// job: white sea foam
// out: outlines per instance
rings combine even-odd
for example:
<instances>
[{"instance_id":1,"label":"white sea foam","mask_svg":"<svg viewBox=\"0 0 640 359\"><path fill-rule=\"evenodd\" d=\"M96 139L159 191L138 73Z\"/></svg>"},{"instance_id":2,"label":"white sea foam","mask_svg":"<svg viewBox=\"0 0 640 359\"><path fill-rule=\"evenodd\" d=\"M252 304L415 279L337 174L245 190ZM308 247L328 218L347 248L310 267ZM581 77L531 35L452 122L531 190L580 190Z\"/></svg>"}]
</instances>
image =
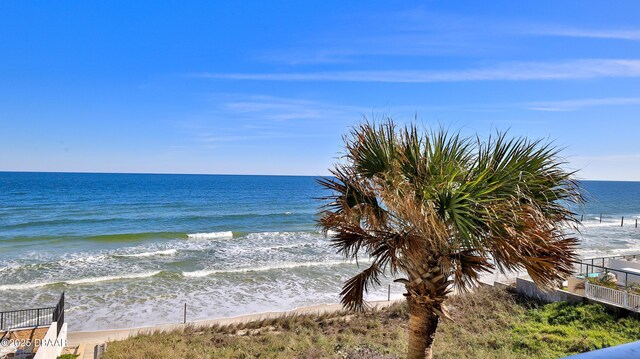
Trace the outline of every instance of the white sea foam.
<instances>
[{"instance_id":1,"label":"white sea foam","mask_svg":"<svg viewBox=\"0 0 640 359\"><path fill-rule=\"evenodd\" d=\"M19 264L16 262L10 262L6 267L0 267L0 272L16 271L23 270L41 270L44 268L48 268L56 266L69 267L73 266L74 267L101 262L108 257L104 255L89 255L85 253L80 253L67 259L43 258L43 262L24 264Z\"/></svg>"},{"instance_id":2,"label":"white sea foam","mask_svg":"<svg viewBox=\"0 0 640 359\"><path fill-rule=\"evenodd\" d=\"M577 251L583 259L596 257L596 258L609 256L628 255L640 255L640 245L631 245L624 248L613 248L595 249L591 248L587 249L578 249Z\"/></svg>"},{"instance_id":3,"label":"white sea foam","mask_svg":"<svg viewBox=\"0 0 640 359\"><path fill-rule=\"evenodd\" d=\"M150 272L135 273L116 276L108 276L83 278L75 280L68 280L63 282L70 284L80 284L97 282L106 281L110 281L124 279L129 279L144 278L151 277L160 273L160 271L148 271Z\"/></svg>"},{"instance_id":4,"label":"white sea foam","mask_svg":"<svg viewBox=\"0 0 640 359\"><path fill-rule=\"evenodd\" d=\"M295 248L319 246L319 242L315 241L317 242L298 243L288 244L269 246L263 248L259 248L259 250L267 251L271 250L286 249L290 249Z\"/></svg>"},{"instance_id":5,"label":"white sea foam","mask_svg":"<svg viewBox=\"0 0 640 359\"><path fill-rule=\"evenodd\" d=\"M224 231L222 232L197 233L188 234L188 238L191 239L229 239L233 238L233 233L230 231Z\"/></svg>"},{"instance_id":6,"label":"white sea foam","mask_svg":"<svg viewBox=\"0 0 640 359\"><path fill-rule=\"evenodd\" d=\"M203 277L215 274L236 273L259 272L282 269L305 267L331 266L345 264L355 264L355 262L341 261L324 261L322 262L315 262L283 263L270 266L266 266L242 268L238 268L219 270L201 270L189 272L182 272L183 276L188 277ZM359 261L359 263L363 264L370 263L364 261Z\"/></svg>"},{"instance_id":7,"label":"white sea foam","mask_svg":"<svg viewBox=\"0 0 640 359\"><path fill-rule=\"evenodd\" d=\"M254 232L246 235L246 240L263 240L267 241L280 240L286 240L284 241L306 239L316 237L318 236L308 232Z\"/></svg>"},{"instance_id":8,"label":"white sea foam","mask_svg":"<svg viewBox=\"0 0 640 359\"><path fill-rule=\"evenodd\" d=\"M124 279L131 279L151 277L160 273L160 271L152 271L148 272L128 274L113 276L91 277L69 280L65 280L46 282L30 283L14 284L0 285L0 291L9 290L17 290L35 288L55 284L64 284L73 285L108 281L112 281Z\"/></svg>"},{"instance_id":9,"label":"white sea foam","mask_svg":"<svg viewBox=\"0 0 640 359\"><path fill-rule=\"evenodd\" d=\"M582 226L586 228L607 227L620 227L620 221L614 221L616 222L609 221L605 221L601 223L599 222L594 221L592 222L582 222Z\"/></svg>"},{"instance_id":10,"label":"white sea foam","mask_svg":"<svg viewBox=\"0 0 640 359\"><path fill-rule=\"evenodd\" d=\"M177 253L177 249L167 249L169 250L164 250L148 252L137 253L129 254L117 254L113 256L120 257L142 257L163 256L169 256L174 255Z\"/></svg>"},{"instance_id":11,"label":"white sea foam","mask_svg":"<svg viewBox=\"0 0 640 359\"><path fill-rule=\"evenodd\" d=\"M100 254L102 255L90 255L86 256L86 254L82 253L78 256L67 260L62 261L62 262L70 264L85 263L95 263L100 262L106 259L108 257L107 256Z\"/></svg>"}]
</instances>

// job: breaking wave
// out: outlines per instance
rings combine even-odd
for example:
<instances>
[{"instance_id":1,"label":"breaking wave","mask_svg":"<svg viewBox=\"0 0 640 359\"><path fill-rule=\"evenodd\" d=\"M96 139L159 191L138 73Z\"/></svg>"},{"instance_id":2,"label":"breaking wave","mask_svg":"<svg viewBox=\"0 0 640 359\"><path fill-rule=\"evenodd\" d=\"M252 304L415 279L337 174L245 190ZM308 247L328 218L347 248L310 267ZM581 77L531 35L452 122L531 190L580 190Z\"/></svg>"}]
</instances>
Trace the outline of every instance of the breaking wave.
<instances>
[{"instance_id":1,"label":"breaking wave","mask_svg":"<svg viewBox=\"0 0 640 359\"><path fill-rule=\"evenodd\" d=\"M48 282L30 283L14 284L0 285L0 291L11 290L16 290L27 289L59 284L75 285L99 282L120 280L125 279L132 279L152 277L160 273L162 271L153 271L149 272L137 273L130 274L109 276L91 277L69 280L65 280Z\"/></svg>"},{"instance_id":2,"label":"breaking wave","mask_svg":"<svg viewBox=\"0 0 640 359\"><path fill-rule=\"evenodd\" d=\"M188 239L229 239L233 238L233 232L229 231L224 231L222 232L215 232L201 233L197 233L187 234Z\"/></svg>"},{"instance_id":3,"label":"breaking wave","mask_svg":"<svg viewBox=\"0 0 640 359\"><path fill-rule=\"evenodd\" d=\"M321 262L315 262L285 263L269 266L238 268L215 270L202 270L187 272L183 272L182 275L186 277L203 277L215 274L236 273L259 272L274 270L295 268L304 267L317 267L326 266L328 267L338 265L351 264L355 264L355 262L341 261L325 261ZM361 264L366 262L360 261Z\"/></svg>"}]
</instances>

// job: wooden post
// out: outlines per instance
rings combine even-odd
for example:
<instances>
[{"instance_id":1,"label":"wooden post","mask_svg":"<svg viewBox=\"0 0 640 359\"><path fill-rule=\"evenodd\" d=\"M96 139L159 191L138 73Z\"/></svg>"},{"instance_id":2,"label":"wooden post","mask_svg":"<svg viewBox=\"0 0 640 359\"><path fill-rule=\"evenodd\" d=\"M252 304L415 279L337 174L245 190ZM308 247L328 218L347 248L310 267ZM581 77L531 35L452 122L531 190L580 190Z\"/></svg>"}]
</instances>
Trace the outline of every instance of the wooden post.
<instances>
[{"instance_id":1,"label":"wooden post","mask_svg":"<svg viewBox=\"0 0 640 359\"><path fill-rule=\"evenodd\" d=\"M602 214L601 212L599 219L600 219L600 223L602 223Z\"/></svg>"},{"instance_id":2,"label":"wooden post","mask_svg":"<svg viewBox=\"0 0 640 359\"><path fill-rule=\"evenodd\" d=\"M107 343L102 343L104 344L99 344L95 346L94 347L94 358L98 359L102 358L103 355L107 348Z\"/></svg>"},{"instance_id":3,"label":"wooden post","mask_svg":"<svg viewBox=\"0 0 640 359\"><path fill-rule=\"evenodd\" d=\"M184 324L186 324L187 318L187 305L185 302L184 307Z\"/></svg>"},{"instance_id":4,"label":"wooden post","mask_svg":"<svg viewBox=\"0 0 640 359\"><path fill-rule=\"evenodd\" d=\"M580 222L583 222L583 215L581 215Z\"/></svg>"},{"instance_id":5,"label":"wooden post","mask_svg":"<svg viewBox=\"0 0 640 359\"><path fill-rule=\"evenodd\" d=\"M390 294L391 284L389 284L388 287L388 301L390 301Z\"/></svg>"},{"instance_id":6,"label":"wooden post","mask_svg":"<svg viewBox=\"0 0 640 359\"><path fill-rule=\"evenodd\" d=\"M624 221L624 216L622 216L621 223L621 227L623 227Z\"/></svg>"},{"instance_id":7,"label":"wooden post","mask_svg":"<svg viewBox=\"0 0 640 359\"><path fill-rule=\"evenodd\" d=\"M635 228L638 228L638 220L636 217L635 222Z\"/></svg>"}]
</instances>

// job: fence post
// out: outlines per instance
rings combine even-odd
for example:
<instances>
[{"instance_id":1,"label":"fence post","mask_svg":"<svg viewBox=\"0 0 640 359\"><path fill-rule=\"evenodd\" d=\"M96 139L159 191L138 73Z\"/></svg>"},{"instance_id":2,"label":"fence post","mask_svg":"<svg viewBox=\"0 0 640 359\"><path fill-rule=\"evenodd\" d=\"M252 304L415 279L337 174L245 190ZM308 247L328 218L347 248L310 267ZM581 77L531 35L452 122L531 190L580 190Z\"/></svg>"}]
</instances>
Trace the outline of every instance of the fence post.
<instances>
[{"instance_id":1,"label":"fence post","mask_svg":"<svg viewBox=\"0 0 640 359\"><path fill-rule=\"evenodd\" d=\"M102 358L103 355L107 348L107 343L102 343L104 344L99 344L95 346L94 347L94 358L98 359Z\"/></svg>"},{"instance_id":2,"label":"fence post","mask_svg":"<svg viewBox=\"0 0 640 359\"><path fill-rule=\"evenodd\" d=\"M187 305L185 302L184 307L184 324L186 324L187 318Z\"/></svg>"},{"instance_id":3,"label":"fence post","mask_svg":"<svg viewBox=\"0 0 640 359\"><path fill-rule=\"evenodd\" d=\"M638 228L638 220L636 217L635 222L635 228Z\"/></svg>"},{"instance_id":4,"label":"fence post","mask_svg":"<svg viewBox=\"0 0 640 359\"><path fill-rule=\"evenodd\" d=\"M623 227L624 221L624 216L622 216L621 223L621 227Z\"/></svg>"},{"instance_id":5,"label":"fence post","mask_svg":"<svg viewBox=\"0 0 640 359\"><path fill-rule=\"evenodd\" d=\"M0 312L0 330L4 330L4 312Z\"/></svg>"},{"instance_id":6,"label":"fence post","mask_svg":"<svg viewBox=\"0 0 640 359\"><path fill-rule=\"evenodd\" d=\"M580 220L580 222L583 222L583 215L582 213Z\"/></svg>"},{"instance_id":7,"label":"fence post","mask_svg":"<svg viewBox=\"0 0 640 359\"><path fill-rule=\"evenodd\" d=\"M585 297L590 298L590 289L588 280L585 279Z\"/></svg>"},{"instance_id":8,"label":"fence post","mask_svg":"<svg viewBox=\"0 0 640 359\"><path fill-rule=\"evenodd\" d=\"M391 284L389 284L388 287L388 301L390 301L390 296Z\"/></svg>"},{"instance_id":9,"label":"fence post","mask_svg":"<svg viewBox=\"0 0 640 359\"><path fill-rule=\"evenodd\" d=\"M36 319L36 326L37 328L40 324L40 309L37 309L36 314L37 318Z\"/></svg>"}]
</instances>

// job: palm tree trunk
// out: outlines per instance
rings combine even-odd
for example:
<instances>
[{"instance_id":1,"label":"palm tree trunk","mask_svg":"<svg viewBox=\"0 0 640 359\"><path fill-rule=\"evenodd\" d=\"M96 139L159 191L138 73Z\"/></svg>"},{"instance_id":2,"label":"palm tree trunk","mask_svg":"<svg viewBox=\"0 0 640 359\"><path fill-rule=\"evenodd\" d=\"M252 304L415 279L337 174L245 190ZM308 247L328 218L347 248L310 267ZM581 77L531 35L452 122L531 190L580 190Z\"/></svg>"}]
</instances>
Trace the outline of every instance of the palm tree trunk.
<instances>
[{"instance_id":1,"label":"palm tree trunk","mask_svg":"<svg viewBox=\"0 0 640 359\"><path fill-rule=\"evenodd\" d=\"M408 329L409 333L408 354L407 359L432 359L432 348L438 324L439 318L423 304L416 303L410 296L408 299L409 317L409 325Z\"/></svg>"}]
</instances>

